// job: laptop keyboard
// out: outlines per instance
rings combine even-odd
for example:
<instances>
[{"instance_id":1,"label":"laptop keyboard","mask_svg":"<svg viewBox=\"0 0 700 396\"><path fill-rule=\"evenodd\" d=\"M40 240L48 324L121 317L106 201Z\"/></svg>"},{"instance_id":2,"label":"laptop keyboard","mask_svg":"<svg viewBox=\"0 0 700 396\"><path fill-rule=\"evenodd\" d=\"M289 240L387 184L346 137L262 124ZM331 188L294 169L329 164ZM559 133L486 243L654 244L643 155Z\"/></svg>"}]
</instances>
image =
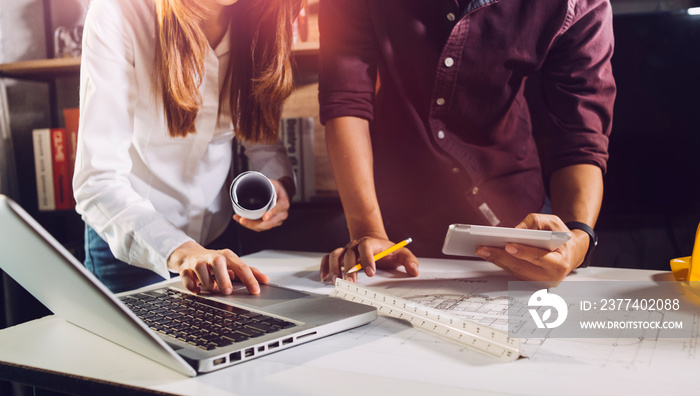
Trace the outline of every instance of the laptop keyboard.
<instances>
[{"instance_id":1,"label":"laptop keyboard","mask_svg":"<svg viewBox=\"0 0 700 396\"><path fill-rule=\"evenodd\" d=\"M125 304L154 331L177 339L206 350L212 350L218 347L226 346L295 326L295 324L287 321L237 307L232 306L170 289L159 289L121 297L121 301Z\"/></svg>"}]
</instances>

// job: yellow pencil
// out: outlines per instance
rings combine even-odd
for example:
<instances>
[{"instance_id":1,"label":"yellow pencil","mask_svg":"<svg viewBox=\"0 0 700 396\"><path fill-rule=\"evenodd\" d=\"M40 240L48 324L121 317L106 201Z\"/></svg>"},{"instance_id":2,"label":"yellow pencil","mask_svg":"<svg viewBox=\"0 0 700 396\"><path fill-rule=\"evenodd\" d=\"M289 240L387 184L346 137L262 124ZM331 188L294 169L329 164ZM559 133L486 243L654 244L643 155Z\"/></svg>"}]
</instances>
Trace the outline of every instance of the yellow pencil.
<instances>
[{"instance_id":1,"label":"yellow pencil","mask_svg":"<svg viewBox=\"0 0 700 396\"><path fill-rule=\"evenodd\" d=\"M408 238L380 252L373 256L375 262L384 257L405 246L412 242L412 238ZM362 265L358 263L345 273L347 274L351 274L358 271L362 269Z\"/></svg>"}]
</instances>

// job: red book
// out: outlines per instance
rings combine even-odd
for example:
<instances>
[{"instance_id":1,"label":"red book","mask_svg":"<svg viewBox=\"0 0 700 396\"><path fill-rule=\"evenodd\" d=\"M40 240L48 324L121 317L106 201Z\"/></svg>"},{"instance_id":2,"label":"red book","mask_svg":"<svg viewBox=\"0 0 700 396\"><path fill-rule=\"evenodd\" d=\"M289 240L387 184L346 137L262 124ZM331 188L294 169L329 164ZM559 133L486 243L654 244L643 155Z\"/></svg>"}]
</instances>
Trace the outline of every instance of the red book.
<instances>
[{"instance_id":1,"label":"red book","mask_svg":"<svg viewBox=\"0 0 700 396\"><path fill-rule=\"evenodd\" d=\"M68 170L69 184L71 187L71 197L73 208L75 204L72 192L72 181L74 172L77 144L77 140L79 124L79 108L65 108L63 111L65 123L65 128L67 135L68 165Z\"/></svg>"},{"instance_id":2,"label":"red book","mask_svg":"<svg viewBox=\"0 0 700 396\"><path fill-rule=\"evenodd\" d=\"M69 179L67 142L65 128L53 128L51 129L37 129L33 131L34 151L37 182L38 205L40 210L65 210L74 208L71 189L71 183Z\"/></svg>"},{"instance_id":3,"label":"red book","mask_svg":"<svg viewBox=\"0 0 700 396\"><path fill-rule=\"evenodd\" d=\"M72 195L71 182L69 178L68 161L68 152L67 148L68 142L66 131L62 128L55 128L51 130L53 173L54 182L55 210L65 210L73 208L72 201Z\"/></svg>"}]
</instances>

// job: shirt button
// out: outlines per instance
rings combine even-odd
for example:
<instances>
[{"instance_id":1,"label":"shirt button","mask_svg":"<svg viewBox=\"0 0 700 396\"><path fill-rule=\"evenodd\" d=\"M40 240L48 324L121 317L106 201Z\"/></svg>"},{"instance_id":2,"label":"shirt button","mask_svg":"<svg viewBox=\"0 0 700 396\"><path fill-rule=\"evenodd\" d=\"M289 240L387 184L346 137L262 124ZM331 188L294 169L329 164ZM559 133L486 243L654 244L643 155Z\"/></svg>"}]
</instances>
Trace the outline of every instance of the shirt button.
<instances>
[{"instance_id":1,"label":"shirt button","mask_svg":"<svg viewBox=\"0 0 700 396\"><path fill-rule=\"evenodd\" d=\"M451 12L447 14L447 19L450 21L454 21L456 19L456 15L453 13Z\"/></svg>"},{"instance_id":2,"label":"shirt button","mask_svg":"<svg viewBox=\"0 0 700 396\"><path fill-rule=\"evenodd\" d=\"M472 190L472 195L476 195L478 193L479 189L478 187L474 187Z\"/></svg>"},{"instance_id":3,"label":"shirt button","mask_svg":"<svg viewBox=\"0 0 700 396\"><path fill-rule=\"evenodd\" d=\"M454 59L450 57L447 57L444 61L445 66L449 68L450 66L451 68L454 64Z\"/></svg>"},{"instance_id":4,"label":"shirt button","mask_svg":"<svg viewBox=\"0 0 700 396\"><path fill-rule=\"evenodd\" d=\"M444 139L445 137L445 135L444 131L440 130L441 131L438 131L437 135L439 139Z\"/></svg>"},{"instance_id":5,"label":"shirt button","mask_svg":"<svg viewBox=\"0 0 700 396\"><path fill-rule=\"evenodd\" d=\"M445 104L445 99L443 98L438 98L436 101L437 105L440 105L441 106Z\"/></svg>"}]
</instances>

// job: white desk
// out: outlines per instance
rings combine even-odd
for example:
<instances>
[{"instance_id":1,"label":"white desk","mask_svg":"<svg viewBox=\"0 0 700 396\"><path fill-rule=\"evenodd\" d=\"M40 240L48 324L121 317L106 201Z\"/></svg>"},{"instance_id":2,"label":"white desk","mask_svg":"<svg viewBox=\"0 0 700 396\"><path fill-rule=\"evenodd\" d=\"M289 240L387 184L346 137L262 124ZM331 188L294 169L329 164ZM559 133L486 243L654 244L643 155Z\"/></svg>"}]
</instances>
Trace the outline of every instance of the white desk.
<instances>
[{"instance_id":1,"label":"white desk","mask_svg":"<svg viewBox=\"0 0 700 396\"><path fill-rule=\"evenodd\" d=\"M386 394L419 395L510 394L526 395L665 394L697 393L692 374L700 359L697 338L648 340L628 339L549 339L527 347L532 355L511 363L502 363L413 329L401 322L381 317L368 325L195 378L188 378L72 325L54 315L0 331L0 374L22 372L22 382L88 394L133 391L186 395L370 395ZM261 269L270 276L273 283L320 293L330 293L332 286L318 282L318 266L322 253L265 251L246 257L245 262ZM382 273L370 280L361 275L360 283L398 289L424 282L445 284L431 279L440 278L463 279L463 284L486 278L493 282L512 280L490 264L476 261L436 260L422 259L420 278L403 278L400 273ZM598 268L592 267L570 276L568 280L672 280L669 272ZM111 385L126 386L120 390Z\"/></svg>"}]
</instances>

